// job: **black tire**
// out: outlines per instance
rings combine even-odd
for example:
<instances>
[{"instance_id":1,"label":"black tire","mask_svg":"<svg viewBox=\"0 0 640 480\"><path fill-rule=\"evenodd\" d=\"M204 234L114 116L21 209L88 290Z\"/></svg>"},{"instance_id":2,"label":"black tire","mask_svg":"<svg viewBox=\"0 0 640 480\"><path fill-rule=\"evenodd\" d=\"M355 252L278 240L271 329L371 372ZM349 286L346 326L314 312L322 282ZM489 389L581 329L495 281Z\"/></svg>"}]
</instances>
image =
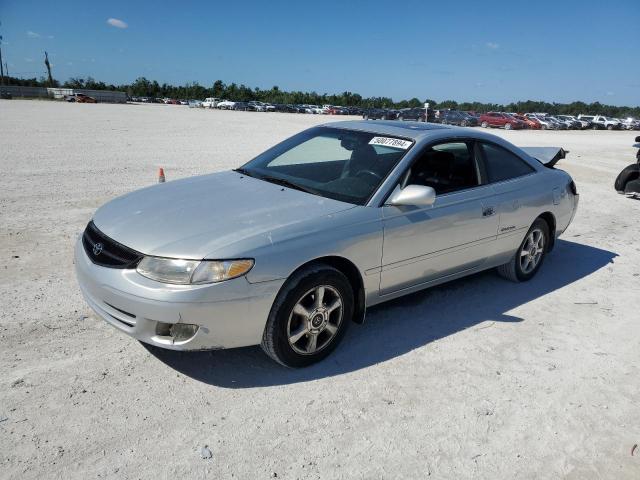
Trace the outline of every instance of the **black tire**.
<instances>
[{"instance_id":1,"label":"black tire","mask_svg":"<svg viewBox=\"0 0 640 480\"><path fill-rule=\"evenodd\" d=\"M487 128L488 127L488 123L485 121L484 120L481 124L482 129L483 128Z\"/></svg>"},{"instance_id":2,"label":"black tire","mask_svg":"<svg viewBox=\"0 0 640 480\"><path fill-rule=\"evenodd\" d=\"M275 361L287 367L298 368L309 366L327 357L339 344L352 320L354 308L354 294L347 277L340 271L329 266L318 264L298 271L288 279L277 296L271 309L263 335L261 347ZM324 346L314 353L303 354L296 351L289 340L289 328L294 315L294 308L309 294L320 285L334 289L339 295L342 305L340 314L342 319L337 323L337 330L330 338ZM301 336L299 342L309 338L310 332ZM318 314L310 315L309 322ZM323 330L317 335L318 339L323 334ZM297 319L302 324L303 320Z\"/></svg>"},{"instance_id":3,"label":"black tire","mask_svg":"<svg viewBox=\"0 0 640 480\"><path fill-rule=\"evenodd\" d=\"M628 182L638 179L640 176L640 164L634 163L624 168L617 177L614 183L614 187L617 192L623 193L625 192L625 188Z\"/></svg>"},{"instance_id":4,"label":"black tire","mask_svg":"<svg viewBox=\"0 0 640 480\"><path fill-rule=\"evenodd\" d=\"M509 262L498 267L497 270L500 276L514 282L522 282L530 280L535 275L542 265L550 244L550 238L549 227L546 221L538 217L528 231L519 247ZM541 232L544 238L540 258L531 271L525 271L522 266L521 257L526 256L521 253L528 244L529 240L531 234L537 231Z\"/></svg>"}]
</instances>

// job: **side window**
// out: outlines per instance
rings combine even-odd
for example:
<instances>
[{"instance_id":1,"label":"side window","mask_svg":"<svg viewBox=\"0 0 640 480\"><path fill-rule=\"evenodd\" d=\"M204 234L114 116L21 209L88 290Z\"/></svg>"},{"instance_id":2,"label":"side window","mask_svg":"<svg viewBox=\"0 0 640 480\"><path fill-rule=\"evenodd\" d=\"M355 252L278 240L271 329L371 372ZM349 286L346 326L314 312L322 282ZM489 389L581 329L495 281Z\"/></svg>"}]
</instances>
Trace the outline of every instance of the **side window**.
<instances>
[{"instance_id":1,"label":"side window","mask_svg":"<svg viewBox=\"0 0 640 480\"><path fill-rule=\"evenodd\" d=\"M423 185L433 187L438 195L444 194L475 187L479 185L479 181L474 156L469 144L458 141L454 142L441 143L425 149L415 161L411 167L406 184Z\"/></svg>"},{"instance_id":2,"label":"side window","mask_svg":"<svg viewBox=\"0 0 640 480\"><path fill-rule=\"evenodd\" d=\"M481 148L484 154L486 171L489 183L498 182L519 177L536 171L525 162L514 154L503 148L492 144L482 143Z\"/></svg>"}]
</instances>

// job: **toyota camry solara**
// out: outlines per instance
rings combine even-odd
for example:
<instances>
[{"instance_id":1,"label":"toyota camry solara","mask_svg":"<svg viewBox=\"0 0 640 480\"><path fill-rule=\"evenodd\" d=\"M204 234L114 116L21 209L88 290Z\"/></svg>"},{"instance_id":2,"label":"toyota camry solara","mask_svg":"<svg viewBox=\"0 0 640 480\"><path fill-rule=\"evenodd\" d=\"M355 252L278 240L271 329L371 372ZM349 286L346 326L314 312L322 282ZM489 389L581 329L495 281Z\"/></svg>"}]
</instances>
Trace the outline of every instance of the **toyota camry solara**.
<instances>
[{"instance_id":1,"label":"toyota camry solara","mask_svg":"<svg viewBox=\"0 0 640 480\"><path fill-rule=\"evenodd\" d=\"M260 344L269 357L287 366L302 367L324 358L338 345L350 323L363 323L366 307L492 267L510 281L527 281L537 273L556 238L569 226L578 205L577 188L568 174L552 166L566 153L560 148L521 149L498 137L470 129L409 122L352 122L333 123L308 129L267 150L238 169L165 183L129 193L104 205L96 213L76 245L75 258L77 274L84 297L99 316L121 331L147 344L177 350L219 349Z\"/></svg>"}]
</instances>

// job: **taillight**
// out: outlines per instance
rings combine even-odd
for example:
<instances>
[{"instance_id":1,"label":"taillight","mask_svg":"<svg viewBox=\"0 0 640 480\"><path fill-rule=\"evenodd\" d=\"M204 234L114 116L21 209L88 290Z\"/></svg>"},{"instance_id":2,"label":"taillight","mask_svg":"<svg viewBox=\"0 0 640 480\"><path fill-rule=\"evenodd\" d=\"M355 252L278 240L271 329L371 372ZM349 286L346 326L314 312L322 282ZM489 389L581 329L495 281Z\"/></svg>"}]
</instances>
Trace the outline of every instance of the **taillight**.
<instances>
[{"instance_id":1,"label":"taillight","mask_svg":"<svg viewBox=\"0 0 640 480\"><path fill-rule=\"evenodd\" d=\"M574 196L578 195L577 189L576 185L574 181L571 181L568 186L570 191Z\"/></svg>"}]
</instances>

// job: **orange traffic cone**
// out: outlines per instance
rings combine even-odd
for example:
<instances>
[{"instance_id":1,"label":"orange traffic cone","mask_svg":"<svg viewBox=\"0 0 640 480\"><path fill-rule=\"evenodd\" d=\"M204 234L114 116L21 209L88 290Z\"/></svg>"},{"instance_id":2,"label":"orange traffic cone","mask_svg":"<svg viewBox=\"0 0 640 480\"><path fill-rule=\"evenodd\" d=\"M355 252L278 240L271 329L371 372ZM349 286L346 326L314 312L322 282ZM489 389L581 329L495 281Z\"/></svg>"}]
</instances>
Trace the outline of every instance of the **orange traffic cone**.
<instances>
[{"instance_id":1,"label":"orange traffic cone","mask_svg":"<svg viewBox=\"0 0 640 480\"><path fill-rule=\"evenodd\" d=\"M165 177L164 170L161 166L159 169L158 179L158 183L165 183Z\"/></svg>"}]
</instances>

